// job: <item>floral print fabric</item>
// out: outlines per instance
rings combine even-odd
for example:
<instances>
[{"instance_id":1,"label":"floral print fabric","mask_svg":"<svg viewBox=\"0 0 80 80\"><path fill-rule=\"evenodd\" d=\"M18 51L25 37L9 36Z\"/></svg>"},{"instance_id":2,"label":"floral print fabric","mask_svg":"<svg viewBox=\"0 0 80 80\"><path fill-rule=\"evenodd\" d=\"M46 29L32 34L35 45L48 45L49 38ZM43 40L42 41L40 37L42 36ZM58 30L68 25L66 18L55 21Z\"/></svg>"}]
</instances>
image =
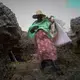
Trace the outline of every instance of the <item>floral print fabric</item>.
<instances>
[{"instance_id":1,"label":"floral print fabric","mask_svg":"<svg viewBox=\"0 0 80 80\"><path fill-rule=\"evenodd\" d=\"M55 60L57 59L56 48L54 45L53 41L49 38L48 39L47 33L42 30L40 30L36 33L35 37L35 40L37 48L36 55L38 56L36 56L39 61L40 59L40 61L48 59Z\"/></svg>"}]
</instances>

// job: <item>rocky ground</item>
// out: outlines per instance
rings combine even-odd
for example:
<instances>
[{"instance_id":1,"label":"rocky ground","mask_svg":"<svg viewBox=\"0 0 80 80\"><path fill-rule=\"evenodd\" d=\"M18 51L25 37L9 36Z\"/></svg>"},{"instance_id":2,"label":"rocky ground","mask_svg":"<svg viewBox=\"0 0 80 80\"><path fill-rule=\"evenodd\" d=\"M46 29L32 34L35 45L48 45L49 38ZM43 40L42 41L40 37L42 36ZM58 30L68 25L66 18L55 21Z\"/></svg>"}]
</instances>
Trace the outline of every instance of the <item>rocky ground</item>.
<instances>
[{"instance_id":1,"label":"rocky ground","mask_svg":"<svg viewBox=\"0 0 80 80\"><path fill-rule=\"evenodd\" d=\"M76 27L80 28L79 25L80 24L79 21L80 21L79 18L73 19L71 21L71 27L73 31L75 34L76 38L74 40L74 36L70 35L71 40L72 38L72 43L68 43L64 45L59 46L57 47L58 61L60 67L64 74L59 76L60 75L57 75L55 71L53 72L49 72L48 69L45 69L45 70L43 73L40 69L40 65L38 61L32 56L35 51L34 44L33 40L28 39L27 36L27 32L21 30L21 28L20 28L14 13L7 7L4 4L0 3L0 65L0 80L80 80L80 45L78 44L80 39L79 38L79 34L80 30ZM12 54L8 51L12 51L14 56L15 56L16 60L12 60L15 62L12 62L9 54ZM75 23L76 20L76 25ZM73 26L74 25L76 26ZM74 31L75 30L77 31Z\"/></svg>"},{"instance_id":2,"label":"rocky ground","mask_svg":"<svg viewBox=\"0 0 80 80\"><path fill-rule=\"evenodd\" d=\"M39 67L41 65L33 58L31 59L26 62L12 63L13 66L14 64L15 71L13 76L11 80L17 80L15 79L20 80L79 80L80 79L79 75L80 77L80 63L79 59L80 59L77 55L76 57L76 54L73 53L70 48L70 44L67 44L67 47L66 45L58 48L58 52L59 50L58 55L58 59L59 65L64 74L59 76L59 75L56 74L56 72L50 72L52 73L48 72L47 68L44 72L41 71ZM65 51L62 51L63 50Z\"/></svg>"}]
</instances>

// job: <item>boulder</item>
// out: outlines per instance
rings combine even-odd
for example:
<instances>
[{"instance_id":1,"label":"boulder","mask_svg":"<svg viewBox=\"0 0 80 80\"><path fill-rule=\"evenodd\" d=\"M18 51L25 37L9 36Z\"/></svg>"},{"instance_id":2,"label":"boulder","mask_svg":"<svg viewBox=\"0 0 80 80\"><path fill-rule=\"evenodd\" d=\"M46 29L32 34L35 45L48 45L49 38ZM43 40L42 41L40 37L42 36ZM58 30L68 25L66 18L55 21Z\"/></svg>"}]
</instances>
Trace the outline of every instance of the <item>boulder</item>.
<instances>
[{"instance_id":1,"label":"boulder","mask_svg":"<svg viewBox=\"0 0 80 80\"><path fill-rule=\"evenodd\" d=\"M9 55L9 50L12 51L12 47L17 44L18 44L21 37L22 32L21 28L20 28L14 13L10 10L12 9L10 9L4 5L4 4L0 2L0 65L1 63L0 68L0 80L9 80L9 79L13 73L13 70L10 66L9 68L9 64L11 61Z\"/></svg>"}]
</instances>

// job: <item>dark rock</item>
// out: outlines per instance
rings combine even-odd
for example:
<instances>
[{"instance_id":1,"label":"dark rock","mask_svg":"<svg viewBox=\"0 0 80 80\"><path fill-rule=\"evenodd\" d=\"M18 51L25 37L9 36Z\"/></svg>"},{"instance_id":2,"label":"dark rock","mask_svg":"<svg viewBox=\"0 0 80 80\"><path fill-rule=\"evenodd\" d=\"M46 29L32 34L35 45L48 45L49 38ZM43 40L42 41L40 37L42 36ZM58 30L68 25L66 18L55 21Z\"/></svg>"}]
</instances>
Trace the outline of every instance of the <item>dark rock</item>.
<instances>
[{"instance_id":1,"label":"dark rock","mask_svg":"<svg viewBox=\"0 0 80 80\"><path fill-rule=\"evenodd\" d=\"M22 35L21 35L21 38L19 42L19 44L18 47L17 46L15 46L15 49L17 49L17 48L21 48L19 49L20 52L18 52L18 54L21 54L22 58L25 60L29 59L31 57L31 55L35 53L34 41L32 39L30 39L27 37L27 32L24 31L22 31ZM16 50L15 51L14 53L17 54L16 52ZM17 48L16 48L17 47Z\"/></svg>"},{"instance_id":2,"label":"dark rock","mask_svg":"<svg viewBox=\"0 0 80 80\"><path fill-rule=\"evenodd\" d=\"M80 38L80 17L78 17L74 19L71 19L71 28L73 32L74 33L75 33L79 40Z\"/></svg>"},{"instance_id":3,"label":"dark rock","mask_svg":"<svg viewBox=\"0 0 80 80\"><path fill-rule=\"evenodd\" d=\"M9 79L13 73L11 69L10 67L9 69L9 63L11 62L8 54L9 52L7 51L11 50L12 51L13 46L18 44L21 37L21 32L22 34L21 28L20 28L14 13L7 7L2 3L0 1L0 65L1 63L0 68L0 80L9 80Z\"/></svg>"},{"instance_id":4,"label":"dark rock","mask_svg":"<svg viewBox=\"0 0 80 80\"><path fill-rule=\"evenodd\" d=\"M74 32L72 33L76 35L74 36L70 35L70 36L72 40L74 45L74 49L75 53L76 53L80 54L80 17L78 17L74 19L71 19L71 31Z\"/></svg>"}]
</instances>

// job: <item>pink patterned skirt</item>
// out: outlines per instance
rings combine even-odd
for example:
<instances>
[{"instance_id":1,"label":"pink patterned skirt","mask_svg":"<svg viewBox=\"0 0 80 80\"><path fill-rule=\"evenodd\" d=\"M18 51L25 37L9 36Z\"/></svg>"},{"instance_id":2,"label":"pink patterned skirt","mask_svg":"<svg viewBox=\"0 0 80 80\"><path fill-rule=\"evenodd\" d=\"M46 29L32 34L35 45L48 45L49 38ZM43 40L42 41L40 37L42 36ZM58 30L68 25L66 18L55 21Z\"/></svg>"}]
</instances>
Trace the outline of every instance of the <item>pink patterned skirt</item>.
<instances>
[{"instance_id":1,"label":"pink patterned skirt","mask_svg":"<svg viewBox=\"0 0 80 80\"><path fill-rule=\"evenodd\" d=\"M36 49L36 58L40 61L48 59L54 60L53 61L57 59L56 48L54 45L53 41L49 38L48 39L47 33L42 30L40 30L36 33L35 37L35 39L36 45L35 43Z\"/></svg>"}]
</instances>

